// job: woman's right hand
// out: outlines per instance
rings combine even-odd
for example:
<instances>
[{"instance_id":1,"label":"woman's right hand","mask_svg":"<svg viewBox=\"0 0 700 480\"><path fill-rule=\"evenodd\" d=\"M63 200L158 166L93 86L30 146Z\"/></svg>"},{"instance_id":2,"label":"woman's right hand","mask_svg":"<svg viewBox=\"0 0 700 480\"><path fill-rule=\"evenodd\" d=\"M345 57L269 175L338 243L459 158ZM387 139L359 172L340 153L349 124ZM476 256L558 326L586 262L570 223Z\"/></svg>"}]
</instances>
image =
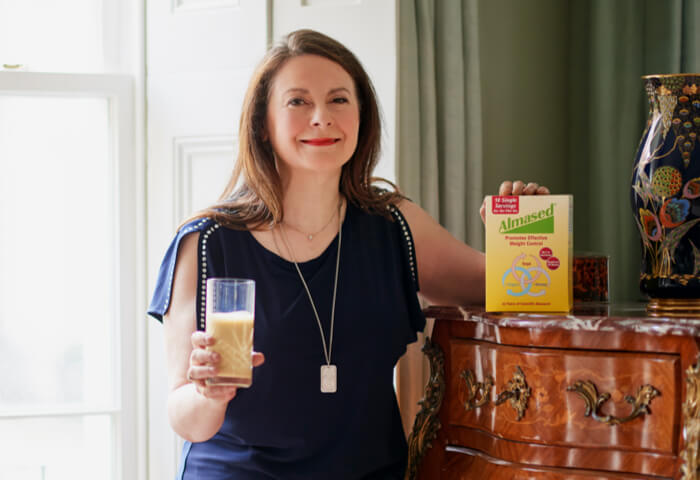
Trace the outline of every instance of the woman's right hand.
<instances>
[{"instance_id":1,"label":"woman's right hand","mask_svg":"<svg viewBox=\"0 0 700 480\"><path fill-rule=\"evenodd\" d=\"M548 187L539 185L538 183L530 182L526 184L523 181L517 180L515 182L511 181L503 181L499 187L498 196L521 195L549 195L550 191ZM483 223L485 224L486 204L486 197L485 197L480 208L480 215Z\"/></svg>"},{"instance_id":2,"label":"woman's right hand","mask_svg":"<svg viewBox=\"0 0 700 480\"><path fill-rule=\"evenodd\" d=\"M206 349L215 344L216 340L210 335L202 331L194 331L191 336L191 341L193 349L190 355L190 363L187 373L187 377L188 381L194 384L197 391L206 398L216 401L227 403L235 397L237 391L237 387L220 385L210 385L206 383L206 379L217 375L218 371L218 366L221 360L220 355L213 351ZM252 366L256 367L264 363L264 354L257 352L252 352Z\"/></svg>"}]
</instances>

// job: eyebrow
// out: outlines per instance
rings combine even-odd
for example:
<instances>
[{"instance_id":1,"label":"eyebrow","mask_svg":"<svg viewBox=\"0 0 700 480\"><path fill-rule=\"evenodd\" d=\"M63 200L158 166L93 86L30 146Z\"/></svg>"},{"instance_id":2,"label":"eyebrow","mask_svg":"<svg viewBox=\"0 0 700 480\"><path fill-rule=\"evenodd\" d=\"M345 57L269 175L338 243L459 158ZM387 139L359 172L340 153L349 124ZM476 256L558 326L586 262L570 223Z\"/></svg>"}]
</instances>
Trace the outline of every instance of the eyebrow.
<instances>
[{"instance_id":1,"label":"eyebrow","mask_svg":"<svg viewBox=\"0 0 700 480\"><path fill-rule=\"evenodd\" d=\"M296 92L309 94L309 90L308 89L300 88L290 88L283 93L287 94L291 92ZM336 93L340 91L344 91L350 94L350 92L347 88L343 87L338 87L333 89L332 89L327 93L332 94Z\"/></svg>"}]
</instances>

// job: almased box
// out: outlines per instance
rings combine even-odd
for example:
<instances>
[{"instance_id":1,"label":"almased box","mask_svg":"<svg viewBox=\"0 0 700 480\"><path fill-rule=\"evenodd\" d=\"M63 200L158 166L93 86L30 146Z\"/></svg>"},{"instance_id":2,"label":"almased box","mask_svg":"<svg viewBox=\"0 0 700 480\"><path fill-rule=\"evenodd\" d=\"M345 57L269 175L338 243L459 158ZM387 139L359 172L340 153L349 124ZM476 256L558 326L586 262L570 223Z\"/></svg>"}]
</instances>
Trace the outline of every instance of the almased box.
<instances>
[{"instance_id":1,"label":"almased box","mask_svg":"<svg viewBox=\"0 0 700 480\"><path fill-rule=\"evenodd\" d=\"M488 196L486 202L486 311L513 311L566 312L571 310L573 301L572 276L573 246L573 197L569 195L527 195L523 196Z\"/></svg>"}]
</instances>

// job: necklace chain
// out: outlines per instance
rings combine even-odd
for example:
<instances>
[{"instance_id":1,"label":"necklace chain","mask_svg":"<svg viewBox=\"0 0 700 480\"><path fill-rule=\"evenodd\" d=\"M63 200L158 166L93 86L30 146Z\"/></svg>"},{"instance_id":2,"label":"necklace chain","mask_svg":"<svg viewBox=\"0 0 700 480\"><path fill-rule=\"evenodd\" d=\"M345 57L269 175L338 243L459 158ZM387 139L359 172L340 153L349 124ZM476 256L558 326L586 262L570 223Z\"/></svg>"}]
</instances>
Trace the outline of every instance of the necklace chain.
<instances>
[{"instance_id":1,"label":"necklace chain","mask_svg":"<svg viewBox=\"0 0 700 480\"><path fill-rule=\"evenodd\" d=\"M334 323L334 319L338 279L342 234L342 223L340 217L340 211L342 203L340 203L338 207L339 224L338 243L334 284L332 306L328 347L326 343L325 336L318 312L307 284L296 260L283 228L280 227L281 236L293 262L310 301L319 329L322 341L326 363L327 365L331 365L332 345L333 341Z\"/></svg>"},{"instance_id":2,"label":"necklace chain","mask_svg":"<svg viewBox=\"0 0 700 480\"><path fill-rule=\"evenodd\" d=\"M335 217L336 211L334 210L332 215L329 219L324 225L321 229L313 233L309 233L305 232L298 228L288 223L284 222L283 221L284 225L293 230L304 235L310 242L316 236L327 228ZM338 211L339 213L339 208Z\"/></svg>"}]
</instances>

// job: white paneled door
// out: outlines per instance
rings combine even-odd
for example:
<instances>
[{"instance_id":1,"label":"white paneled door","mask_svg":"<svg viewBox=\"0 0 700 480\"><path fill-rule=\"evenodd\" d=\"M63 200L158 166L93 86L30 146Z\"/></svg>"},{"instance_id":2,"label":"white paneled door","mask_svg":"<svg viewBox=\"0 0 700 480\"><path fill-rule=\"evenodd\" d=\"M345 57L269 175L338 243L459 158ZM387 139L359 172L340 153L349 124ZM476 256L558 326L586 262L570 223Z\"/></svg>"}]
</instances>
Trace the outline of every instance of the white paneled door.
<instances>
[{"instance_id":1,"label":"white paneled door","mask_svg":"<svg viewBox=\"0 0 700 480\"><path fill-rule=\"evenodd\" d=\"M147 139L148 261L149 295L153 288L159 263L179 223L192 213L216 200L224 187L233 165L240 107L250 75L255 65L265 53L268 35L267 2L263 0L147 0ZM166 415L167 387L162 328L155 320L149 319L149 396L149 479L174 478L181 444L171 432Z\"/></svg>"}]
</instances>

